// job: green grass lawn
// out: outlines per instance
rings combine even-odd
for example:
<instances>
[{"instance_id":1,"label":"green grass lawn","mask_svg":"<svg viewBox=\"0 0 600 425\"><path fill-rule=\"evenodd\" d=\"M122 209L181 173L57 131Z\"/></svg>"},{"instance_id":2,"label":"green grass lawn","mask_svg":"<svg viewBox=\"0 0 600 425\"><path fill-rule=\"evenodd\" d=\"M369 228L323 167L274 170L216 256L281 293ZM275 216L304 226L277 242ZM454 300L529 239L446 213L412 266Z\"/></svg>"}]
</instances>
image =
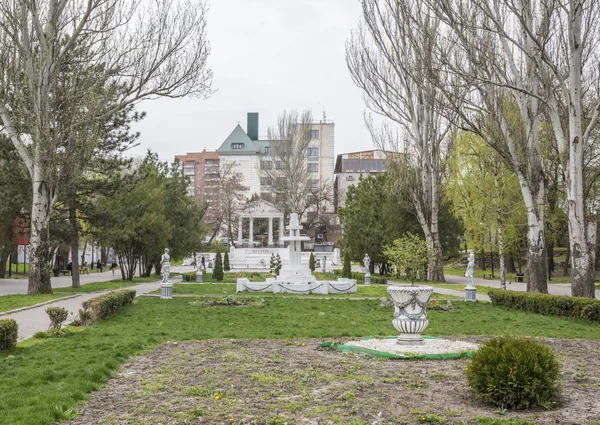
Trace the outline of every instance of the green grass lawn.
<instances>
[{"instance_id":1,"label":"green grass lawn","mask_svg":"<svg viewBox=\"0 0 600 425\"><path fill-rule=\"evenodd\" d=\"M150 277L148 278L135 278L131 281L119 279L109 281L97 282L93 282L82 284L80 288L66 287L55 288L54 291L58 293L87 293L110 289L111 290L122 288L145 282L153 282L161 279L158 277Z\"/></svg>"},{"instance_id":2,"label":"green grass lawn","mask_svg":"<svg viewBox=\"0 0 600 425\"><path fill-rule=\"evenodd\" d=\"M25 274L29 273L29 263L25 264L21 263L17 264L11 264L7 262L5 268L5 269L7 273L6 277L8 277L8 273L9 269L12 269L12 273L16 273Z\"/></svg>"},{"instance_id":3,"label":"green grass lawn","mask_svg":"<svg viewBox=\"0 0 600 425\"><path fill-rule=\"evenodd\" d=\"M435 288L441 288L455 290L464 292L466 285L461 284L441 283L428 283L426 284ZM480 285L479 284L476 288L478 293L487 294L490 288L486 286Z\"/></svg>"},{"instance_id":4,"label":"green grass lawn","mask_svg":"<svg viewBox=\"0 0 600 425\"><path fill-rule=\"evenodd\" d=\"M131 356L146 352L167 341L256 338L260 339L313 338L328 339L332 338L393 335L398 334L392 326L393 308L381 308L379 300L315 299L298 299L266 297L263 305L243 307L207 307L194 305L194 298L178 298L168 301L147 297L135 299L133 306L126 307L115 316L86 328L72 328L65 337L29 340L0 357L0 390L2 405L0 412L0 424L22 425L26 424L37 425L52 424L74 416L76 404L85 401L89 392L99 389ZM600 338L600 325L585 320L544 316L492 306L488 303L470 303L456 302L454 312L432 311L428 313L430 324L425 334L438 336L451 335L489 335L510 332L516 335L596 339Z\"/></svg>"},{"instance_id":5,"label":"green grass lawn","mask_svg":"<svg viewBox=\"0 0 600 425\"><path fill-rule=\"evenodd\" d=\"M0 312L4 312L45 302L48 301L61 298L70 295L68 294L47 294L37 295L15 294L0 296Z\"/></svg>"}]
</instances>

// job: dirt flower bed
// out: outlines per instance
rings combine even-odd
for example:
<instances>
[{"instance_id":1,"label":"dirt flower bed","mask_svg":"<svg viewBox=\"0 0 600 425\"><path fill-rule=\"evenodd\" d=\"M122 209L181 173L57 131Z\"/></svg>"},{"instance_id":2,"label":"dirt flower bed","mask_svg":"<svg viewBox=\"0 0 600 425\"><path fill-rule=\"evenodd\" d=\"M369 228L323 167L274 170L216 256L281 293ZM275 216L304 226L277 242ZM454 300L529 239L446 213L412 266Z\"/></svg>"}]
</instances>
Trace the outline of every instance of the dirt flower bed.
<instances>
[{"instance_id":1,"label":"dirt flower bed","mask_svg":"<svg viewBox=\"0 0 600 425\"><path fill-rule=\"evenodd\" d=\"M315 347L323 340L223 340L177 343L169 343L149 354L135 359L107 384L106 388L90 395L89 404L81 408L80 416L67 424L256 424L279 425L304 424L450 424L498 424L481 418L509 419L518 418L524 421L510 424L600 424L600 392L600 341L576 340L546 340L562 360L564 397L562 404L554 409L519 412L502 412L474 401L467 386L464 372L469 360L423 361L384 361ZM460 338L473 342L481 342L484 338Z\"/></svg>"}]
</instances>

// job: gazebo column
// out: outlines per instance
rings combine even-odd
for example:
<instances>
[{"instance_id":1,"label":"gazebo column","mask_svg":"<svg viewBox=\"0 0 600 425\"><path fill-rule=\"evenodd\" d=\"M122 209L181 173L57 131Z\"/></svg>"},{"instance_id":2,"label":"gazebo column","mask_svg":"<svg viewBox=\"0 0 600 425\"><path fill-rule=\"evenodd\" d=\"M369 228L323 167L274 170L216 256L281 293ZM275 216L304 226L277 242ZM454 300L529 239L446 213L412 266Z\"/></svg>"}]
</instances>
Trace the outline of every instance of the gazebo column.
<instances>
[{"instance_id":1,"label":"gazebo column","mask_svg":"<svg viewBox=\"0 0 600 425\"><path fill-rule=\"evenodd\" d=\"M279 248L284 248L285 246L285 244L283 240L282 239L284 235L284 220L283 216L280 216L279 219L279 238L278 242Z\"/></svg>"},{"instance_id":2,"label":"gazebo column","mask_svg":"<svg viewBox=\"0 0 600 425\"><path fill-rule=\"evenodd\" d=\"M253 224L253 217L250 217L249 230L249 241L248 246L249 248L253 248L254 246L253 241L254 243Z\"/></svg>"},{"instance_id":3,"label":"gazebo column","mask_svg":"<svg viewBox=\"0 0 600 425\"><path fill-rule=\"evenodd\" d=\"M273 217L269 217L268 237L268 246L269 248L273 248L274 245L273 240Z\"/></svg>"},{"instance_id":4,"label":"gazebo column","mask_svg":"<svg viewBox=\"0 0 600 425\"><path fill-rule=\"evenodd\" d=\"M241 217L239 218L238 229L238 243L237 247L241 248L242 246L243 248L243 235L242 231L243 227L243 218Z\"/></svg>"}]
</instances>

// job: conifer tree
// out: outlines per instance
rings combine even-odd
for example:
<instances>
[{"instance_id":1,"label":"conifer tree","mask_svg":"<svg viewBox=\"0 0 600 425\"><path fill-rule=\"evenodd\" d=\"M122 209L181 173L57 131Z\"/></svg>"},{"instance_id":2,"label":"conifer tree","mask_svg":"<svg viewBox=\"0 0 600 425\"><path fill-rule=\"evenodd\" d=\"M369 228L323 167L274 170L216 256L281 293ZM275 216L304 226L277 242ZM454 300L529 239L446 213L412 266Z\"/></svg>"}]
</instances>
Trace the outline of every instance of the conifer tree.
<instances>
[{"instance_id":1,"label":"conifer tree","mask_svg":"<svg viewBox=\"0 0 600 425\"><path fill-rule=\"evenodd\" d=\"M216 255L215 264L213 272L213 277L215 281L223 281L224 276L223 271L223 264L221 254L219 249L217 249Z\"/></svg>"},{"instance_id":2,"label":"conifer tree","mask_svg":"<svg viewBox=\"0 0 600 425\"><path fill-rule=\"evenodd\" d=\"M312 251L309 258L309 267L312 272L316 271L315 270L315 265L314 254Z\"/></svg>"},{"instance_id":3,"label":"conifer tree","mask_svg":"<svg viewBox=\"0 0 600 425\"><path fill-rule=\"evenodd\" d=\"M281 268L282 267L281 258L279 254L277 254L275 258L275 275L278 276Z\"/></svg>"},{"instance_id":4,"label":"conifer tree","mask_svg":"<svg viewBox=\"0 0 600 425\"><path fill-rule=\"evenodd\" d=\"M228 271L230 271L230 266L229 255L228 251L226 251L224 257L224 259L223 270L227 272Z\"/></svg>"},{"instance_id":5,"label":"conifer tree","mask_svg":"<svg viewBox=\"0 0 600 425\"><path fill-rule=\"evenodd\" d=\"M342 277L346 278L350 278L352 277L351 272L351 259L350 252L349 250L345 250L344 256L343 265Z\"/></svg>"},{"instance_id":6,"label":"conifer tree","mask_svg":"<svg viewBox=\"0 0 600 425\"><path fill-rule=\"evenodd\" d=\"M270 260L270 265L269 270L270 268L271 273L275 275L276 263L276 259L274 254L272 253Z\"/></svg>"}]
</instances>

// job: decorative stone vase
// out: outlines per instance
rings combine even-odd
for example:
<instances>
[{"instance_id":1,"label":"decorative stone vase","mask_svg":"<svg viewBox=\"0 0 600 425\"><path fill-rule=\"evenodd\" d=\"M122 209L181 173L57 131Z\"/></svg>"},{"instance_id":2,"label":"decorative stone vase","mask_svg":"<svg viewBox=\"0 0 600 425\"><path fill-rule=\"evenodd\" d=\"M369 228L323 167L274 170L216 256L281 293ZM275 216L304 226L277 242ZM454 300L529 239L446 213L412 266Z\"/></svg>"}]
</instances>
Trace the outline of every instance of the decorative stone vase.
<instances>
[{"instance_id":1,"label":"decorative stone vase","mask_svg":"<svg viewBox=\"0 0 600 425\"><path fill-rule=\"evenodd\" d=\"M423 339L421 334L429 324L426 315L426 307L433 290L431 286L390 286L386 289L395 306L395 312L393 322L394 327L400 332L397 343L403 345L416 345L423 344Z\"/></svg>"}]
</instances>

